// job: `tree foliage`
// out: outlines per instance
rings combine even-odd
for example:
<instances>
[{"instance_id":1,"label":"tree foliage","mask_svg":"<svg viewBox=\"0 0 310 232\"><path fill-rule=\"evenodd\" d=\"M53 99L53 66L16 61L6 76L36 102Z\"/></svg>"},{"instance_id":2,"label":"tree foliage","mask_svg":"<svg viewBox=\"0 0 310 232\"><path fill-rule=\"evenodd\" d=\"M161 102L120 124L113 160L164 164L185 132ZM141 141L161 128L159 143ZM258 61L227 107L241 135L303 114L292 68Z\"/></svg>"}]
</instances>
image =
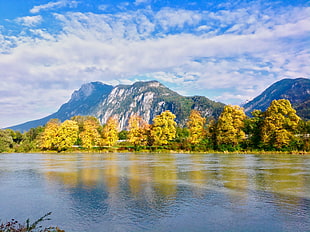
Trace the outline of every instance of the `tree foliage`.
<instances>
[{"instance_id":1,"label":"tree foliage","mask_svg":"<svg viewBox=\"0 0 310 232\"><path fill-rule=\"evenodd\" d=\"M244 130L245 132L248 136L248 142L247 146L256 149L260 149L262 145L261 138L261 128L263 123L264 117L264 112L263 112L259 110L255 110L251 113L252 115L252 117L246 119L244 123L245 123L245 127Z\"/></svg>"},{"instance_id":2,"label":"tree foliage","mask_svg":"<svg viewBox=\"0 0 310 232\"><path fill-rule=\"evenodd\" d=\"M191 144L197 144L203 140L205 133L205 127L206 119L201 116L199 111L195 110L192 110L190 114L189 119L187 123L187 126L189 130L189 137L188 139Z\"/></svg>"},{"instance_id":3,"label":"tree foliage","mask_svg":"<svg viewBox=\"0 0 310 232\"><path fill-rule=\"evenodd\" d=\"M12 145L13 147L13 139L9 130L0 130L0 152L4 152L9 150Z\"/></svg>"},{"instance_id":4,"label":"tree foliage","mask_svg":"<svg viewBox=\"0 0 310 232\"><path fill-rule=\"evenodd\" d=\"M110 146L114 146L118 139L118 128L119 126L117 121L116 118L112 117L110 117L107 121L106 125L104 125L102 133L103 137L103 145Z\"/></svg>"},{"instance_id":5,"label":"tree foliage","mask_svg":"<svg viewBox=\"0 0 310 232\"><path fill-rule=\"evenodd\" d=\"M151 131L151 135L154 141L155 146L156 145L164 145L168 144L169 141L175 138L176 134L176 122L173 120L177 117L174 114L169 111L166 111L156 116L153 120L153 125Z\"/></svg>"},{"instance_id":6,"label":"tree foliage","mask_svg":"<svg viewBox=\"0 0 310 232\"><path fill-rule=\"evenodd\" d=\"M147 133L149 126L140 116L136 115L132 115L129 119L128 125L128 129L129 131L127 137L128 135L128 138L129 142L136 146L146 145L148 140L147 139L148 134Z\"/></svg>"},{"instance_id":7,"label":"tree foliage","mask_svg":"<svg viewBox=\"0 0 310 232\"><path fill-rule=\"evenodd\" d=\"M132 115L129 120L127 130L118 133L118 121L114 117L109 118L106 124L102 127L97 119L92 116L76 116L62 123L57 119L52 119L43 127L34 128L23 134L17 131L9 130L0 130L0 152L25 152L43 150L55 150L59 152L71 149L73 145L80 145L87 149L91 149L95 146L99 147L95 149L107 149L103 146L114 146L119 138L126 140L118 144L119 149L123 150L127 148L131 150L133 144L137 150L142 146L151 150L156 149L163 149L193 151L205 151L218 150L222 151L247 150L275 150L290 151L294 150L305 151L310 151L310 121L304 121L299 118L288 100L274 100L265 112L254 110L251 117L246 117L241 107L237 106L226 106L218 119L208 118L208 124L196 109L190 112L186 126L177 125L175 121L175 115L168 110L155 117L152 125L148 125L140 116Z\"/></svg>"},{"instance_id":8,"label":"tree foliage","mask_svg":"<svg viewBox=\"0 0 310 232\"><path fill-rule=\"evenodd\" d=\"M243 110L240 106L236 106L226 105L218 120L216 128L216 142L218 147L225 146L237 147L240 143L242 141L245 139L245 132L243 131L244 125L244 121L246 118L246 116Z\"/></svg>"},{"instance_id":9,"label":"tree foliage","mask_svg":"<svg viewBox=\"0 0 310 232\"><path fill-rule=\"evenodd\" d=\"M79 128L76 121L70 120L65 120L60 126L57 132L56 141L56 147L58 151L61 151L66 150L70 148L74 145L77 140L78 136L78 132Z\"/></svg>"},{"instance_id":10,"label":"tree foliage","mask_svg":"<svg viewBox=\"0 0 310 232\"><path fill-rule=\"evenodd\" d=\"M42 134L44 130L44 127L40 126L39 127L33 128L32 128L28 131L23 133L22 135L22 139L20 142L16 142L14 145L15 151L18 152L22 152L37 151L40 145L40 141L39 139Z\"/></svg>"},{"instance_id":11,"label":"tree foliage","mask_svg":"<svg viewBox=\"0 0 310 232\"><path fill-rule=\"evenodd\" d=\"M80 132L79 136L81 140L82 146L89 149L95 146L98 146L101 142L101 136L98 130L100 128L100 124L98 120L96 118L94 119L87 119L83 124L83 128L82 132Z\"/></svg>"},{"instance_id":12,"label":"tree foliage","mask_svg":"<svg viewBox=\"0 0 310 232\"><path fill-rule=\"evenodd\" d=\"M40 147L43 149L50 150L54 150L61 151L66 150L74 145L78 137L78 127L77 122L76 122L72 120L66 120L66 121L62 123L57 119L51 119L46 125L41 137L40 142Z\"/></svg>"},{"instance_id":13,"label":"tree foliage","mask_svg":"<svg viewBox=\"0 0 310 232\"><path fill-rule=\"evenodd\" d=\"M42 149L51 150L55 150L57 147L57 142L58 131L61 123L60 122L58 119L51 119L46 125L41 137L40 142L40 146Z\"/></svg>"},{"instance_id":14,"label":"tree foliage","mask_svg":"<svg viewBox=\"0 0 310 232\"><path fill-rule=\"evenodd\" d=\"M261 129L261 135L262 141L265 147L269 148L273 148L280 149L284 147L289 145L294 138L294 134L296 131L300 118L296 115L296 111L292 107L289 101L284 99L274 100L266 111L264 115L263 123Z\"/></svg>"},{"instance_id":15,"label":"tree foliage","mask_svg":"<svg viewBox=\"0 0 310 232\"><path fill-rule=\"evenodd\" d=\"M101 128L100 122L99 121L96 117L92 116L83 116L79 115L77 116L72 116L70 120L76 121L78 126L79 126L79 133L80 133L84 130L84 126L85 122L87 122L91 121L95 124L97 125L97 130L100 130Z\"/></svg>"}]
</instances>

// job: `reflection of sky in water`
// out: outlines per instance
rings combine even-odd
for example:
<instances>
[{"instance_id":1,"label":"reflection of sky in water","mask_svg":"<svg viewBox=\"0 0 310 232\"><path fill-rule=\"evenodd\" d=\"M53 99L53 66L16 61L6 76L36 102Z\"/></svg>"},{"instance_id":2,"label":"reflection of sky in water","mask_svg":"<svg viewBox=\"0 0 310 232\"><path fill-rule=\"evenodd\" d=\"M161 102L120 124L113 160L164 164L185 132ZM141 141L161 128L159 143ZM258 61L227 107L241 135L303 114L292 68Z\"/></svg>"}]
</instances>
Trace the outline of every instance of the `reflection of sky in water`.
<instances>
[{"instance_id":1,"label":"reflection of sky in water","mask_svg":"<svg viewBox=\"0 0 310 232\"><path fill-rule=\"evenodd\" d=\"M28 218L35 219L52 210L52 222L69 231L228 231L305 231L310 225L310 156L270 155L258 156L254 155L212 154L62 154L2 154L0 158L0 218L5 221L14 218L21 220Z\"/></svg>"}]
</instances>

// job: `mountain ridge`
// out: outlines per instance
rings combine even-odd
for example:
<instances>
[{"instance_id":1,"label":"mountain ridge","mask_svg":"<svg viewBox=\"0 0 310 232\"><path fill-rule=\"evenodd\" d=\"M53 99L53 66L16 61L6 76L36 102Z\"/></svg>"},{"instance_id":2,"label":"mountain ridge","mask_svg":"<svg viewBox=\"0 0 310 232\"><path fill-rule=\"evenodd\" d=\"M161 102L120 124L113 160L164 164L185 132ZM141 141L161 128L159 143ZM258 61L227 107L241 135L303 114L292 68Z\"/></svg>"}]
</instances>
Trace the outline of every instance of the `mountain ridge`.
<instances>
[{"instance_id":1,"label":"mountain ridge","mask_svg":"<svg viewBox=\"0 0 310 232\"><path fill-rule=\"evenodd\" d=\"M256 109L258 110L265 111L273 100L286 99L290 101L293 107L297 112L298 115L304 119L310 120L310 79L306 78L301 78L291 79L287 78L276 82L271 85L266 89L259 95L252 100L243 105L245 111L249 116L252 111Z\"/></svg>"},{"instance_id":2,"label":"mountain ridge","mask_svg":"<svg viewBox=\"0 0 310 232\"><path fill-rule=\"evenodd\" d=\"M118 85L116 86L108 85L98 81L84 84L77 90L72 93L70 100L62 105L57 112L40 119L9 127L10 129L22 131L26 131L32 128L45 125L50 119L57 118L63 121L77 115L88 115L95 116L102 124L106 123L107 119L112 116L116 116L120 124L120 129L126 129L129 117L133 114L140 115L146 122L151 123L153 118L165 110L169 110L176 115L176 121L180 126L185 125L187 119L190 113L190 110L195 109L200 111L203 117L210 117L217 118L222 111L225 104L213 101L203 96L195 96L185 97L170 89L156 80L144 82L140 81L136 82L131 85ZM274 83L267 88L259 95L251 101L243 105L247 116L255 109L265 111L273 100L284 99L288 99L296 110L298 115L306 120L310 120L310 79L306 78L297 78L295 79L283 79Z\"/></svg>"},{"instance_id":3,"label":"mountain ridge","mask_svg":"<svg viewBox=\"0 0 310 232\"><path fill-rule=\"evenodd\" d=\"M151 123L154 117L164 111L169 110L176 115L176 121L181 125L185 125L191 109L196 109L202 112L203 116L215 118L219 116L224 106L223 103L216 102L202 96L185 97L173 91L156 80L144 82L136 82L131 85L119 85L115 86L107 85L101 82L93 82L82 85L79 90L75 90L72 94L70 100L62 105L58 111L46 117L14 126L10 127L10 129L22 131L26 131L32 128L45 125L51 118L57 118L63 121L77 115L88 115L95 116L103 125L107 120L110 116L115 116L119 119L120 129L126 129L129 117L133 114L140 115L146 122Z\"/></svg>"}]
</instances>

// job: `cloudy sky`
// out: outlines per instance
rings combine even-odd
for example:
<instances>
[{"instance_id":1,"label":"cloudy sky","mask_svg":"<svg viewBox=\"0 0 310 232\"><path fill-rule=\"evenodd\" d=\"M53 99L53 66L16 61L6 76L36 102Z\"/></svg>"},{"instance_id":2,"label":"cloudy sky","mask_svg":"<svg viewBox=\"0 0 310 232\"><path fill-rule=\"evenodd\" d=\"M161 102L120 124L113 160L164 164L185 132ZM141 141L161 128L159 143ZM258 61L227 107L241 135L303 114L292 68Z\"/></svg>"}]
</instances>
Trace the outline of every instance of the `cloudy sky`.
<instances>
[{"instance_id":1,"label":"cloudy sky","mask_svg":"<svg viewBox=\"0 0 310 232\"><path fill-rule=\"evenodd\" d=\"M262 0L206 0L202 1L188 0L136 0L132 1L120 0L0 0L0 127L10 126L46 116L58 110L61 105L70 99L71 93L85 83L98 80L112 85L129 84L139 80L157 80L183 95L202 95L214 100L229 104L240 104L255 97L271 84L284 78L310 77L310 1L302 0L280 0L276 1Z\"/></svg>"}]
</instances>

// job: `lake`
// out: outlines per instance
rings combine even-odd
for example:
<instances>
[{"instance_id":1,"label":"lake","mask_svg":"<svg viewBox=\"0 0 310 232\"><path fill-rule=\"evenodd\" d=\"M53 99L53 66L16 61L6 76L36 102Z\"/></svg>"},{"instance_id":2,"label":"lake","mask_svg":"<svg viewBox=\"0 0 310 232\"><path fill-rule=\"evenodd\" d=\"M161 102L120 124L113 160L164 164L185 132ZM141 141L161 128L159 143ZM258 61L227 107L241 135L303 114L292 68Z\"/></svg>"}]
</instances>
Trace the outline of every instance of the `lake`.
<instances>
[{"instance_id":1,"label":"lake","mask_svg":"<svg viewBox=\"0 0 310 232\"><path fill-rule=\"evenodd\" d=\"M288 155L217 154L149 154L119 153L93 154L0 154L0 218L2 222L13 218L22 221L28 218L33 221L51 211L51 220L42 224L58 226L67 232L76 231L120 231L163 231L248 231L310 231L310 156Z\"/></svg>"}]
</instances>

